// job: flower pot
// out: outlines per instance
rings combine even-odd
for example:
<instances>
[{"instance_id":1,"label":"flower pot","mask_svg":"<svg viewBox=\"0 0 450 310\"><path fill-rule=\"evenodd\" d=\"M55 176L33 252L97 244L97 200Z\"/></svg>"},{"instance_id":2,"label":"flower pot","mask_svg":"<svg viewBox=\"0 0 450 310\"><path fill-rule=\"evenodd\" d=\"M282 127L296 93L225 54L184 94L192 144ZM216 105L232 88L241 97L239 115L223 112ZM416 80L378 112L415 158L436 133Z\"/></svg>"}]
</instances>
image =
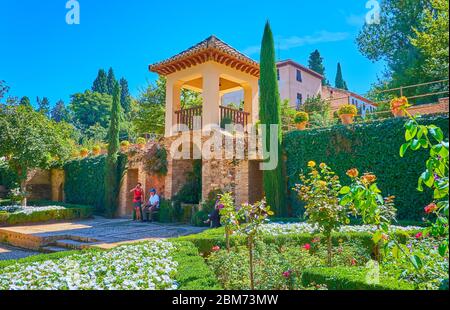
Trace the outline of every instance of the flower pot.
<instances>
[{"instance_id":1,"label":"flower pot","mask_svg":"<svg viewBox=\"0 0 450 310\"><path fill-rule=\"evenodd\" d=\"M89 152L87 151L81 151L80 154L80 156L84 158L88 156L89 154Z\"/></svg>"},{"instance_id":2,"label":"flower pot","mask_svg":"<svg viewBox=\"0 0 450 310\"><path fill-rule=\"evenodd\" d=\"M309 122L303 121L305 122L301 122L296 124L296 128L299 130L305 130L308 123Z\"/></svg>"},{"instance_id":3,"label":"flower pot","mask_svg":"<svg viewBox=\"0 0 450 310\"><path fill-rule=\"evenodd\" d=\"M398 107L396 108L392 108L391 110L392 114L396 117L403 117L405 116L405 112L402 108Z\"/></svg>"},{"instance_id":4,"label":"flower pot","mask_svg":"<svg viewBox=\"0 0 450 310\"><path fill-rule=\"evenodd\" d=\"M341 114L340 117L341 120L344 125L348 125L353 123L354 115L352 114Z\"/></svg>"}]
</instances>

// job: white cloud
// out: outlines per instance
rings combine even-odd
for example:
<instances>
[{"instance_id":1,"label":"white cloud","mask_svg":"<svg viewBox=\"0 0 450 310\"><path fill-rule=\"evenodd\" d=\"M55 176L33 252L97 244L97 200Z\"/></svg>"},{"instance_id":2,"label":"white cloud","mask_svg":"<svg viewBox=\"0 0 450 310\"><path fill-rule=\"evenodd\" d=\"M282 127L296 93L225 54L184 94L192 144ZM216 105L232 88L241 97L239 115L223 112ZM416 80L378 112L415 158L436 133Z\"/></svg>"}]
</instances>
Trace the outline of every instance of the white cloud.
<instances>
[{"instance_id":1,"label":"white cloud","mask_svg":"<svg viewBox=\"0 0 450 310\"><path fill-rule=\"evenodd\" d=\"M284 37L280 37L275 40L275 44L277 49L283 50L287 50L303 46L324 43L341 41L345 40L349 37L349 33L345 32L337 32L321 31L311 35L304 36L300 37L298 36ZM259 53L260 49L260 46L250 46L243 50L244 53L248 55Z\"/></svg>"}]
</instances>

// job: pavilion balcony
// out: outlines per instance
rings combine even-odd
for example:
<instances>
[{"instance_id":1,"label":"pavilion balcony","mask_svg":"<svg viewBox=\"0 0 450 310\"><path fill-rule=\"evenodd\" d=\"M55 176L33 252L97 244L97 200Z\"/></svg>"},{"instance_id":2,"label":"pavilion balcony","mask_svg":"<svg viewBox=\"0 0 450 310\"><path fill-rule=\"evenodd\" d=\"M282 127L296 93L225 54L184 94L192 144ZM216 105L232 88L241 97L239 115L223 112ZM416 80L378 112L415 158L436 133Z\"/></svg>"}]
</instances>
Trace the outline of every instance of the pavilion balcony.
<instances>
[{"instance_id":1,"label":"pavilion balcony","mask_svg":"<svg viewBox=\"0 0 450 310\"><path fill-rule=\"evenodd\" d=\"M202 119L202 112L203 110L201 106L175 111L177 125L185 125L189 130L193 130L195 128L202 128L203 124ZM250 113L224 106L220 106L220 124L216 124L220 125L227 121L225 124L232 123L232 124L241 125L245 128L249 122ZM196 119L201 121L200 123L196 123ZM182 128L179 126L179 132Z\"/></svg>"}]
</instances>

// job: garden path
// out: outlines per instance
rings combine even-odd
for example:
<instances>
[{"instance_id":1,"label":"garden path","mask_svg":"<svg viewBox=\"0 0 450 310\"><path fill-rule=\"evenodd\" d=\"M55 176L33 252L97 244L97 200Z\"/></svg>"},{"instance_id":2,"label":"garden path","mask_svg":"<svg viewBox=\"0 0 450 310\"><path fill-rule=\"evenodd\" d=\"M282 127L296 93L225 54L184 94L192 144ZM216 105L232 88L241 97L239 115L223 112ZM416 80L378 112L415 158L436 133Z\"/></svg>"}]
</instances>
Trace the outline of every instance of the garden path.
<instances>
[{"instance_id":1,"label":"garden path","mask_svg":"<svg viewBox=\"0 0 450 310\"><path fill-rule=\"evenodd\" d=\"M153 239L163 239L199 233L205 229L186 225L174 224L147 223L135 222L128 219L108 219L97 217L89 220L27 225L0 228L0 239L8 244L30 250L48 252L56 252L71 249L80 249L92 247L107 248L111 248L124 243L130 243L143 241Z\"/></svg>"}]
</instances>

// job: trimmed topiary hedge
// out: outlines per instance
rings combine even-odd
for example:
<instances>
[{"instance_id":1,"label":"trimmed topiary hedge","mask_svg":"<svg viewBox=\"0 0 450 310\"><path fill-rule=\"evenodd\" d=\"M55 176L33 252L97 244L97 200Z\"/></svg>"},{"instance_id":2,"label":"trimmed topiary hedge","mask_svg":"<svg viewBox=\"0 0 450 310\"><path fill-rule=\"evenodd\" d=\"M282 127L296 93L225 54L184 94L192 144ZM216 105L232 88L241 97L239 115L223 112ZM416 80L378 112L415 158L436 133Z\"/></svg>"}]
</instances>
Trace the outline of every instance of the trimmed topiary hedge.
<instances>
[{"instance_id":1,"label":"trimmed topiary hedge","mask_svg":"<svg viewBox=\"0 0 450 310\"><path fill-rule=\"evenodd\" d=\"M0 212L0 226L5 226L30 223L35 223L53 221L67 220L80 219L84 219L92 217L93 213L93 208L89 206L68 204L55 202L45 202L41 201L36 203L30 202L29 205L32 206L60 206L66 209L50 210L36 211L30 214L22 213L18 213Z\"/></svg>"},{"instance_id":2,"label":"trimmed topiary hedge","mask_svg":"<svg viewBox=\"0 0 450 310\"><path fill-rule=\"evenodd\" d=\"M69 161L64 165L65 177L65 182L64 187L66 202L76 204L89 205L94 206L96 214L101 214L105 211L103 207L104 191L104 180L105 162L106 156L91 157ZM125 171L127 159L126 155L120 153L119 158L119 174L122 175Z\"/></svg>"},{"instance_id":3,"label":"trimmed topiary hedge","mask_svg":"<svg viewBox=\"0 0 450 310\"><path fill-rule=\"evenodd\" d=\"M305 286L309 286L315 284L325 284L329 290L414 290L414 286L412 284L405 281L401 281L394 278L387 278L380 273L378 284L371 284L366 282L367 269L363 267L318 267L307 269L302 273L302 284Z\"/></svg>"},{"instance_id":4,"label":"trimmed topiary hedge","mask_svg":"<svg viewBox=\"0 0 450 310\"><path fill-rule=\"evenodd\" d=\"M327 128L302 131L294 131L287 133L284 139L284 149L287 155L286 164L286 170L288 181L288 192L290 208L293 215L303 214L304 209L296 194L292 189L299 180L299 174L306 169L308 161L325 162L341 177L342 183L346 184L351 181L346 175L347 170L356 167L361 172L372 172L378 176L378 184L385 196L392 195L396 196L396 206L398 210L398 220L420 220L423 216L423 209L432 199L431 191L417 192L417 180L425 168L425 162L429 154L424 150L412 153L408 152L404 158L400 158L399 153L400 146L405 142L405 118L390 118L390 119L346 126L340 125ZM424 124L434 124L441 127L447 137L449 132L448 115L422 117L420 122Z\"/></svg>"},{"instance_id":5,"label":"trimmed topiary hedge","mask_svg":"<svg viewBox=\"0 0 450 310\"><path fill-rule=\"evenodd\" d=\"M216 229L210 229L198 234L178 237L178 238L172 240L188 241L193 243L198 248L199 252L208 255L214 246L226 247L224 228L218 228ZM320 237L325 242L326 238L319 234L301 233L303 234L288 234L273 236L262 236L261 239L268 244L275 244L280 247L286 244L291 244L301 246L307 243L310 243L314 237ZM373 252L375 245L373 241L373 235L365 232L339 232L337 233L333 233L332 238L334 244L336 245L340 242L345 242L354 240L358 240L366 247L369 252ZM403 243L410 237L415 235L416 231L407 232L403 231L398 231L395 233L398 240ZM233 235L230 240L232 245L246 245L246 237Z\"/></svg>"},{"instance_id":6,"label":"trimmed topiary hedge","mask_svg":"<svg viewBox=\"0 0 450 310\"><path fill-rule=\"evenodd\" d=\"M179 290L218 290L222 289L212 269L208 266L203 258L199 254L198 250L193 243L179 241L174 243L177 249L172 255L174 260L178 263L177 273L175 278L179 285Z\"/></svg>"}]
</instances>

